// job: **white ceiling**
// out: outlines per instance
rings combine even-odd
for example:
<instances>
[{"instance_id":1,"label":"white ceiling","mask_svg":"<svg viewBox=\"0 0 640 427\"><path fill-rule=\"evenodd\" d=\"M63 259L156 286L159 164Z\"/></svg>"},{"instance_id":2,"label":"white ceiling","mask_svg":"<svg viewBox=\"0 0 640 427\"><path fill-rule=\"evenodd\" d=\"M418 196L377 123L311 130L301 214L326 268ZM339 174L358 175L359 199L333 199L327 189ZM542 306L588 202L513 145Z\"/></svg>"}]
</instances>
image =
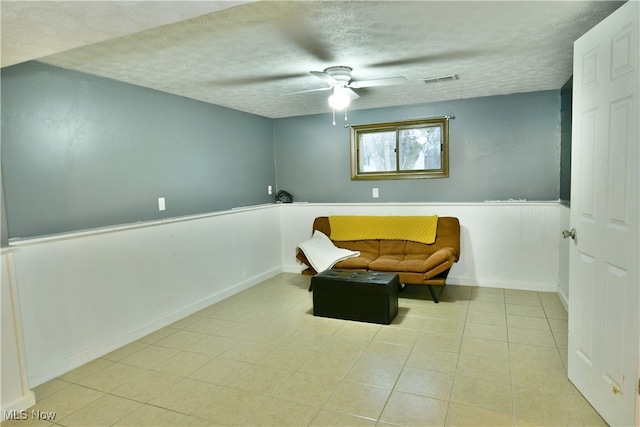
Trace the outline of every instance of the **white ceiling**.
<instances>
[{"instance_id":1,"label":"white ceiling","mask_svg":"<svg viewBox=\"0 0 640 427\"><path fill-rule=\"evenodd\" d=\"M328 92L290 93L325 87L325 83L308 72L338 65L351 66L355 81L394 76L405 76L408 84L356 90L361 97L354 101L351 108L356 109L415 104L455 99L553 89L558 89L572 76L572 42L623 3L608 1L468 1L292 1L224 2L220 1L24 2L2 1L2 67L37 58L43 62L273 118L330 112L326 100ZM460 80L424 85L419 79L456 73Z\"/></svg>"}]
</instances>

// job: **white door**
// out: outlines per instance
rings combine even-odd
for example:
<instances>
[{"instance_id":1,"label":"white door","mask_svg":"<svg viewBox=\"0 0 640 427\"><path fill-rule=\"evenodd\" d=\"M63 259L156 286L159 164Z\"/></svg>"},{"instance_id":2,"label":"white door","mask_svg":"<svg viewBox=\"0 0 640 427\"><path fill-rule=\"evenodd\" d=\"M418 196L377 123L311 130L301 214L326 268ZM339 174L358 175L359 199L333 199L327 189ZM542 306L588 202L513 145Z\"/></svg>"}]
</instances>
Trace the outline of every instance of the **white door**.
<instances>
[{"instance_id":1,"label":"white door","mask_svg":"<svg viewBox=\"0 0 640 427\"><path fill-rule=\"evenodd\" d=\"M639 107L638 1L632 0L625 4L577 41L574 47L574 72L572 141L571 225L577 232L570 251L569 340L568 377L611 426L631 426L640 423L636 413L636 399L638 388L640 314L639 244L640 240L640 182L638 170L640 166Z\"/></svg>"}]
</instances>

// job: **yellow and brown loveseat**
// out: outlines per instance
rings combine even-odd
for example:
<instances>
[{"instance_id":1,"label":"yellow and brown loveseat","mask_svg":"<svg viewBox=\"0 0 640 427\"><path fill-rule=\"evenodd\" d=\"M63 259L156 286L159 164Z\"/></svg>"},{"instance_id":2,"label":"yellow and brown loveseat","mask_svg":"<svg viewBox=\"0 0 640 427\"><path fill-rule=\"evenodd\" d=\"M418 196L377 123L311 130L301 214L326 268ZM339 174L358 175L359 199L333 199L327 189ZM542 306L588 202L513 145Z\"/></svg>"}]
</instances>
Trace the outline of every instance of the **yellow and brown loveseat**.
<instances>
[{"instance_id":1,"label":"yellow and brown loveseat","mask_svg":"<svg viewBox=\"0 0 640 427\"><path fill-rule=\"evenodd\" d=\"M313 233L319 232L327 236L336 247L356 252L351 256L335 263L331 268L391 272L397 273L401 284L427 285L435 302L439 302L432 286L443 286L450 269L460 256L460 221L454 217L414 217L392 216L377 217L365 216L353 216L349 217L333 216L315 218L313 225ZM296 258L308 267L302 274L317 274L303 250L298 246ZM426 231L426 238L421 231ZM387 228L394 229L389 233Z\"/></svg>"}]
</instances>

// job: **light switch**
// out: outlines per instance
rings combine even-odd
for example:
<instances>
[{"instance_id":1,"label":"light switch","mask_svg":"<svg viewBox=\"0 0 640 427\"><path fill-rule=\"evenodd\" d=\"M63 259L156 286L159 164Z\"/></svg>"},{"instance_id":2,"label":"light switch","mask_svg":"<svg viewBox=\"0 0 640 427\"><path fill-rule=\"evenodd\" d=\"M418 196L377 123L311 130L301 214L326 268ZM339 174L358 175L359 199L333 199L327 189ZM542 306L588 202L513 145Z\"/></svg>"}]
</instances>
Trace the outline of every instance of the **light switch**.
<instances>
[{"instance_id":1,"label":"light switch","mask_svg":"<svg viewBox=\"0 0 640 427\"><path fill-rule=\"evenodd\" d=\"M159 211L163 211L166 209L165 204L165 199L164 197L160 197L159 199L158 197L158 207Z\"/></svg>"},{"instance_id":2,"label":"light switch","mask_svg":"<svg viewBox=\"0 0 640 427\"><path fill-rule=\"evenodd\" d=\"M377 188L373 188L372 191L372 197L374 198L378 198L379 196L379 189Z\"/></svg>"}]
</instances>

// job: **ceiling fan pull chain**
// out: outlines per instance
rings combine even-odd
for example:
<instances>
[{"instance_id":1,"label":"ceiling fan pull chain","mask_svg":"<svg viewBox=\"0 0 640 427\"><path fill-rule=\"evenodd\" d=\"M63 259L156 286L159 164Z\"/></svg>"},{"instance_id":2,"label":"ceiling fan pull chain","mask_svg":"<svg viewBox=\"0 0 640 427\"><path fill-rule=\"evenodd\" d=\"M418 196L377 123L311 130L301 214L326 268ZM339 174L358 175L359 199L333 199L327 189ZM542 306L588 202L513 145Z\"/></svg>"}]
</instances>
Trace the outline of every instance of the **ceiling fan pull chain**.
<instances>
[{"instance_id":1,"label":"ceiling fan pull chain","mask_svg":"<svg viewBox=\"0 0 640 427\"><path fill-rule=\"evenodd\" d=\"M335 127L336 122L335 121L335 109L332 109L333 115L333 124Z\"/></svg>"}]
</instances>

